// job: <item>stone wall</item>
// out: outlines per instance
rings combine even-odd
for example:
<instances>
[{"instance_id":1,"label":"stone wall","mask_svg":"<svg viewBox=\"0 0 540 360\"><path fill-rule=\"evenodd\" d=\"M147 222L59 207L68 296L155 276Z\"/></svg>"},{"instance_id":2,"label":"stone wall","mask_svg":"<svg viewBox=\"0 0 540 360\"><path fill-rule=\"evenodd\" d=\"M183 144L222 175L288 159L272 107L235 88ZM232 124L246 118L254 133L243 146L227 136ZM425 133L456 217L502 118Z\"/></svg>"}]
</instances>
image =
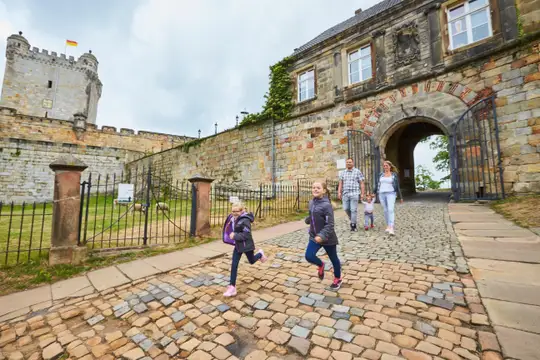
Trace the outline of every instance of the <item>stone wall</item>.
<instances>
[{"instance_id":1,"label":"stone wall","mask_svg":"<svg viewBox=\"0 0 540 360\"><path fill-rule=\"evenodd\" d=\"M13 109L0 108L0 201L21 203L23 201L47 201L52 199L53 182L53 174L47 166L62 153L69 152L89 166L83 175L90 172L104 174L121 173L125 164L148 153L160 151L182 143L192 138L141 131L137 133L130 129L122 129L118 132L114 127L104 126L100 128L92 124L87 124L85 130L74 129L74 122L18 115Z\"/></svg>"},{"instance_id":2,"label":"stone wall","mask_svg":"<svg viewBox=\"0 0 540 360\"><path fill-rule=\"evenodd\" d=\"M93 147L85 147L67 144L53 143L42 141L32 141L0 138L0 198L0 202L8 203L13 202L17 204L24 202L41 202L53 200L54 178L54 172L49 168L49 164L56 160L61 154L70 153L86 164L88 168L83 174L83 179L87 178L89 172L105 174L121 174L124 169L124 164L133 159L134 153L120 149Z\"/></svg>"},{"instance_id":3,"label":"stone wall","mask_svg":"<svg viewBox=\"0 0 540 360\"><path fill-rule=\"evenodd\" d=\"M505 184L506 190L510 192L523 192L540 191L540 179L537 171L540 161L539 127L540 105L540 69L539 40L530 43L492 53L489 57L470 62L453 70L391 90L378 92L357 100L344 100L330 104L316 105L310 110L298 111L299 115L288 121L277 123L275 127L276 157L276 177L278 181L294 181L299 178L313 179L323 177L333 178L337 177L336 160L347 156L347 129L363 129L373 136L374 142L384 150L387 140L397 128L412 117L421 117L432 123L448 134L459 117L471 105L490 94L496 95ZM272 179L271 121L260 125L252 125L233 130L202 140L199 145L186 150L180 147L146 157L128 164L130 168L152 164L156 170L171 174L173 179L184 179L199 173L227 182L238 183L254 186L262 181L267 182ZM321 64L329 63L333 53L325 51L320 59Z\"/></svg>"}]
</instances>

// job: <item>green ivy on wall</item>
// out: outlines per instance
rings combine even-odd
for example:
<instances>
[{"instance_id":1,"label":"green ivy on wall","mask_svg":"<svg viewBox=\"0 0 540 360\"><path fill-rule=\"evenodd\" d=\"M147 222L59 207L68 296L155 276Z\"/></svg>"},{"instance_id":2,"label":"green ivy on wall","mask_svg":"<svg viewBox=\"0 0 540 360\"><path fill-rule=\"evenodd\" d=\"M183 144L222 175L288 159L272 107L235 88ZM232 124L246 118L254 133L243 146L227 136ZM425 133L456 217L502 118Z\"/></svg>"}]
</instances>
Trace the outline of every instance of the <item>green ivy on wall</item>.
<instances>
[{"instance_id":1,"label":"green ivy on wall","mask_svg":"<svg viewBox=\"0 0 540 360\"><path fill-rule=\"evenodd\" d=\"M290 67L294 64L295 58L290 56L283 59L270 67L269 83L269 91L264 97L266 101L262 111L258 113L253 113L246 116L242 121L240 126L256 123L271 119L278 121L287 119L292 111L294 105L293 100L293 86L291 77L289 73Z\"/></svg>"},{"instance_id":2,"label":"green ivy on wall","mask_svg":"<svg viewBox=\"0 0 540 360\"><path fill-rule=\"evenodd\" d=\"M516 3L517 26L518 28L518 35L521 39L524 35L524 33L522 21L519 8L518 7Z\"/></svg>"}]
</instances>

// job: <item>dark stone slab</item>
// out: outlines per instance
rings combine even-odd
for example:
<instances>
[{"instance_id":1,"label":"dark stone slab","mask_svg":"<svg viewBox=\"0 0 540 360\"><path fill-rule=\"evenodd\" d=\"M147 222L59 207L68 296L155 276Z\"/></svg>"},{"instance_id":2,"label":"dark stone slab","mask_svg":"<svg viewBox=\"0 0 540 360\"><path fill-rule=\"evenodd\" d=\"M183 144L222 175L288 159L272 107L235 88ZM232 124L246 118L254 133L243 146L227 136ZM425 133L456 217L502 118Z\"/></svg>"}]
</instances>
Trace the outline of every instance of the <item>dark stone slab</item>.
<instances>
[{"instance_id":1,"label":"dark stone slab","mask_svg":"<svg viewBox=\"0 0 540 360\"><path fill-rule=\"evenodd\" d=\"M433 297L425 295L418 295L416 299L418 301L428 304L433 304L434 299L433 298Z\"/></svg>"},{"instance_id":2,"label":"dark stone slab","mask_svg":"<svg viewBox=\"0 0 540 360\"><path fill-rule=\"evenodd\" d=\"M223 313L231 309L230 308L228 305L224 304L221 304L217 306L217 310Z\"/></svg>"},{"instance_id":3,"label":"dark stone slab","mask_svg":"<svg viewBox=\"0 0 540 360\"><path fill-rule=\"evenodd\" d=\"M341 298L335 297L331 297L327 296L324 298L324 302L331 303L329 304L341 305L343 303L343 299Z\"/></svg>"},{"instance_id":4,"label":"dark stone slab","mask_svg":"<svg viewBox=\"0 0 540 360\"><path fill-rule=\"evenodd\" d=\"M441 299L435 299L433 305L444 308L450 310L451 310L454 308L454 304L451 302L447 300Z\"/></svg>"},{"instance_id":5,"label":"dark stone slab","mask_svg":"<svg viewBox=\"0 0 540 360\"><path fill-rule=\"evenodd\" d=\"M337 320L342 319L349 320L350 318L350 314L346 313L338 312L333 312L331 316L332 318Z\"/></svg>"},{"instance_id":6,"label":"dark stone slab","mask_svg":"<svg viewBox=\"0 0 540 360\"><path fill-rule=\"evenodd\" d=\"M145 303L148 303L155 300L155 297L152 295L146 295L141 298L141 301Z\"/></svg>"}]
</instances>

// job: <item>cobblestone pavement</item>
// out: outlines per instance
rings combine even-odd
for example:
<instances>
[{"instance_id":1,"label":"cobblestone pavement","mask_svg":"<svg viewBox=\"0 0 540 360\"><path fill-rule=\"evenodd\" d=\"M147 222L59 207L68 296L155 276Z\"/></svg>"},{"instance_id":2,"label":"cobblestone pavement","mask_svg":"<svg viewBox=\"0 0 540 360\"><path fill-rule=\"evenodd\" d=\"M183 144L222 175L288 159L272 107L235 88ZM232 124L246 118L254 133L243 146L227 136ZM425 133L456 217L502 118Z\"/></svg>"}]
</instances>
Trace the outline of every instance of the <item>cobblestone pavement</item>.
<instances>
[{"instance_id":1,"label":"cobblestone pavement","mask_svg":"<svg viewBox=\"0 0 540 360\"><path fill-rule=\"evenodd\" d=\"M396 205L396 236L391 236L384 233L385 224L381 206L375 205L375 228L368 231L363 231L363 211L359 215L359 233L351 233L349 229L349 220L344 218L336 220L336 230L340 243L339 251L342 261L363 259L399 261L409 263L420 263L435 266L439 266L465 273L469 272L460 246L448 218L447 205L441 202L412 201ZM306 230L301 230L266 242L285 248L300 249L305 249L307 239Z\"/></svg>"},{"instance_id":2,"label":"cobblestone pavement","mask_svg":"<svg viewBox=\"0 0 540 360\"><path fill-rule=\"evenodd\" d=\"M188 359L193 360L224 359L278 359L455 360L500 360L500 349L471 276L454 271L460 256L455 254L451 234L447 230L443 205L410 203L399 208L397 237L392 238L382 235L380 230L350 234L345 232L346 222L338 220L343 252L348 253L343 269L345 281L338 293L327 290L333 276L329 270L323 283L318 280L315 268L301 260L306 232L283 236L264 245L270 261L251 266L243 259L239 270L238 297L225 299L222 295L229 273L231 255L176 270L104 292L70 300L0 325L0 359ZM418 223L418 215L426 220ZM382 226L378 215L377 227Z\"/></svg>"}]
</instances>

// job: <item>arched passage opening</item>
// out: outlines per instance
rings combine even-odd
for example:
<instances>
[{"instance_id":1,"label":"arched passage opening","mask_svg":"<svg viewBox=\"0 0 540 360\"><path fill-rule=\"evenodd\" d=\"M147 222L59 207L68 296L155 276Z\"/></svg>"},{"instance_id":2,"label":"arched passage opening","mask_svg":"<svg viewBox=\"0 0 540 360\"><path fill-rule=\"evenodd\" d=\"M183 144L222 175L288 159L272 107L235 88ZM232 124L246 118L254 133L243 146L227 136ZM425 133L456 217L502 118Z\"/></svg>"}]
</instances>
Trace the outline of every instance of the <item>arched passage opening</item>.
<instances>
[{"instance_id":1,"label":"arched passage opening","mask_svg":"<svg viewBox=\"0 0 540 360\"><path fill-rule=\"evenodd\" d=\"M415 117L404 119L393 125L383 136L379 145L384 159L388 159L398 167L399 171L401 187L404 195L412 194L416 192L416 185L415 180L416 170L414 151L417 145L423 140L430 136L437 135L448 136L447 129L439 122L429 118L419 116Z\"/></svg>"}]
</instances>

